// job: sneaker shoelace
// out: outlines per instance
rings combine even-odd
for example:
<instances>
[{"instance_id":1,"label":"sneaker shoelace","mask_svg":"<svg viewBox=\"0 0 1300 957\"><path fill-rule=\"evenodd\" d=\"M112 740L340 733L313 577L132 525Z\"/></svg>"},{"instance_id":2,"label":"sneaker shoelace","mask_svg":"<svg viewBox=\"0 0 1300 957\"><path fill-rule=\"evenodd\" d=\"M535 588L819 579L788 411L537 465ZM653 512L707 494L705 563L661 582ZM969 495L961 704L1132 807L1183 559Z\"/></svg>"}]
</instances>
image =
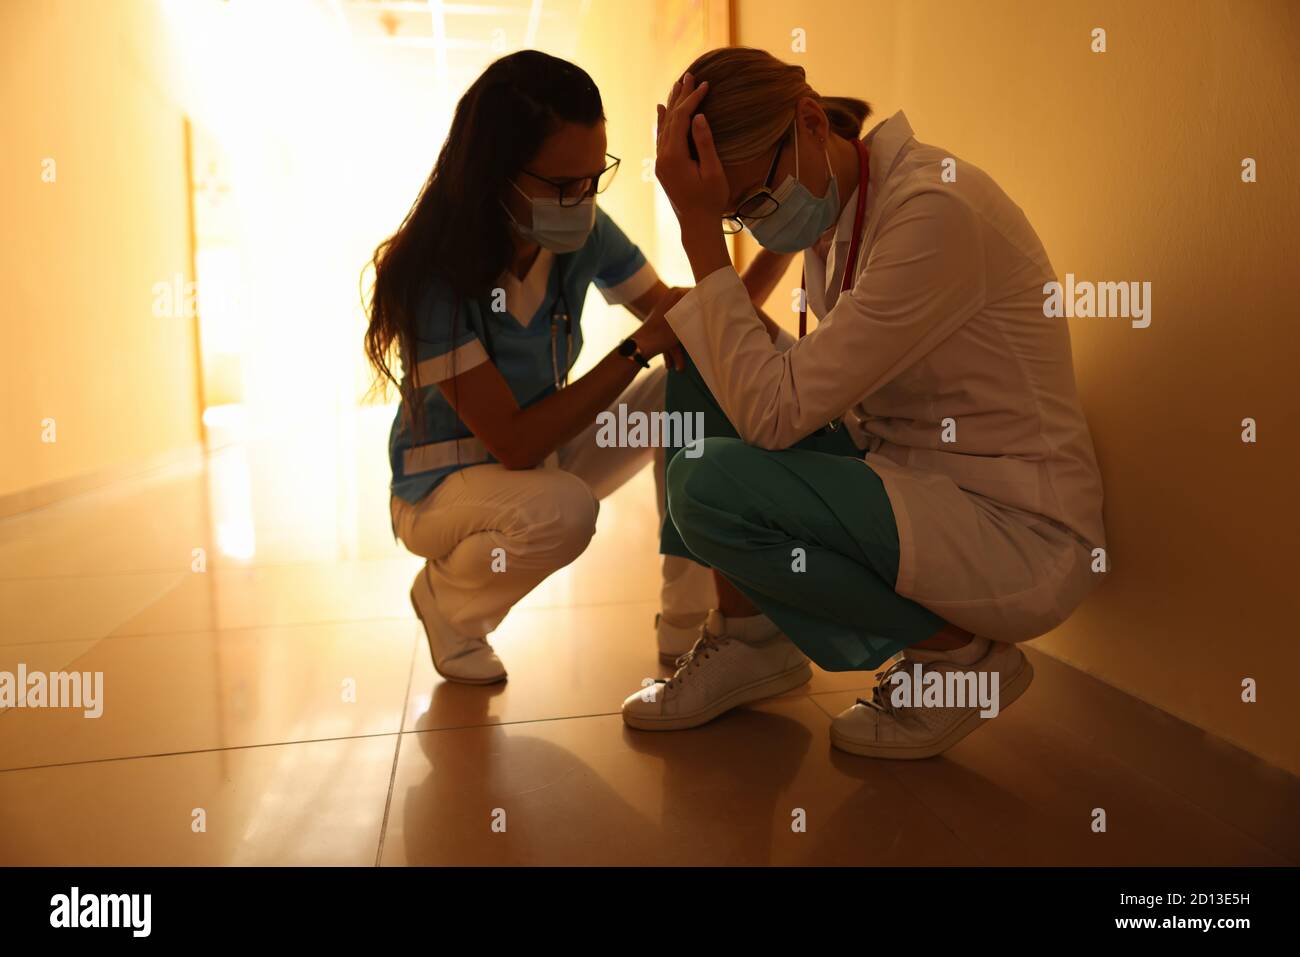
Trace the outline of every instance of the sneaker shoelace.
<instances>
[{"instance_id":1,"label":"sneaker shoelace","mask_svg":"<svg viewBox=\"0 0 1300 957\"><path fill-rule=\"evenodd\" d=\"M728 637L713 635L702 627L701 636L697 640L691 650L679 657L676 661L678 669L671 679L656 679L660 682L665 684L666 691L672 689L684 683L686 676L699 666L701 661L709 658L711 652L718 651L722 645L728 641Z\"/></svg>"},{"instance_id":2,"label":"sneaker shoelace","mask_svg":"<svg viewBox=\"0 0 1300 957\"><path fill-rule=\"evenodd\" d=\"M909 662L905 659L901 658L885 670L876 674L877 684L872 690L870 699L858 698L857 703L886 715L892 715L896 712L889 698L889 692L886 686L891 683L893 675L901 671L905 671Z\"/></svg>"}]
</instances>

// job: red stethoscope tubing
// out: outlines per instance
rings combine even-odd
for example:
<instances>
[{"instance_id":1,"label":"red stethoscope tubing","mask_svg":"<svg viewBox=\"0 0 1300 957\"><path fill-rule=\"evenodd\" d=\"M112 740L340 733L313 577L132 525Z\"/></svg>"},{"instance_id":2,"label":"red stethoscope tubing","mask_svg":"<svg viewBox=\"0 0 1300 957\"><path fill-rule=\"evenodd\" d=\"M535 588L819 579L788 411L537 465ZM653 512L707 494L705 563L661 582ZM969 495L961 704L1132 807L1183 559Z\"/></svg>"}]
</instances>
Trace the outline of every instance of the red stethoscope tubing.
<instances>
[{"instance_id":1,"label":"red stethoscope tubing","mask_svg":"<svg viewBox=\"0 0 1300 957\"><path fill-rule=\"evenodd\" d=\"M854 140L858 155L858 184L854 223L851 241L840 291L845 292L850 289L855 278L855 266L860 249L869 179L869 155L865 144L860 140ZM804 338L807 330L807 312L806 271L801 276L801 283L799 337Z\"/></svg>"}]
</instances>

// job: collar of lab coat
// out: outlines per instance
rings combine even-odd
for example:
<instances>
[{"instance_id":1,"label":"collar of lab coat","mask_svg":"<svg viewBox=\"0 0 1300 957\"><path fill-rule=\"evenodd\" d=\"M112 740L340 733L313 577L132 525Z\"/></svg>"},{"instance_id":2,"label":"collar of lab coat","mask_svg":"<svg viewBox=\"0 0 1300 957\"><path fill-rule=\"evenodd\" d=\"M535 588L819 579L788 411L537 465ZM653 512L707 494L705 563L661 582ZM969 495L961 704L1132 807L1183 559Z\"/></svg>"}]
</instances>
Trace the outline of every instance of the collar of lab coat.
<instances>
[{"instance_id":1,"label":"collar of lab coat","mask_svg":"<svg viewBox=\"0 0 1300 957\"><path fill-rule=\"evenodd\" d=\"M864 139L870 151L869 165L870 181L867 200L869 209L873 197L880 194L879 185L884 183L899 158L903 147L915 135L904 113L900 110L891 117L879 123L868 132ZM856 186L844 207L839 218L834 239L835 243L847 243L851 241L856 209Z\"/></svg>"},{"instance_id":2,"label":"collar of lab coat","mask_svg":"<svg viewBox=\"0 0 1300 957\"><path fill-rule=\"evenodd\" d=\"M882 183L889 177L901 155L903 149L915 135L903 111L899 110L889 118L876 125L864 138L871 151L870 168L872 182Z\"/></svg>"},{"instance_id":3,"label":"collar of lab coat","mask_svg":"<svg viewBox=\"0 0 1300 957\"><path fill-rule=\"evenodd\" d=\"M837 301L856 216L856 186L845 204L837 223L832 245L825 260L810 250L804 256L805 272L808 288L808 306L815 316L824 318ZM886 188L886 180L893 171L905 147L915 136L904 113L899 111L878 124L863 137L869 148L869 181L863 229L867 233L877 200ZM856 266L860 270L867 260L864 253Z\"/></svg>"}]
</instances>

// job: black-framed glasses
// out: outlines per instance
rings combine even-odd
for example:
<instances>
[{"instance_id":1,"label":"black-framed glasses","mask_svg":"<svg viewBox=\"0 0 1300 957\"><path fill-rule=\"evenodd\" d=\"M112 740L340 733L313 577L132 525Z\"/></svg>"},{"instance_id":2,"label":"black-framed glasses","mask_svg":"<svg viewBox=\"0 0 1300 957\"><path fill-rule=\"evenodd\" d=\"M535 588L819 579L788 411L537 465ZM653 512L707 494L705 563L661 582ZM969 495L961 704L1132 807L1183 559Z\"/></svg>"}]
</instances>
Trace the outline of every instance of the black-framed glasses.
<instances>
[{"instance_id":1,"label":"black-framed glasses","mask_svg":"<svg viewBox=\"0 0 1300 957\"><path fill-rule=\"evenodd\" d=\"M779 208L780 204L775 198L771 187L781 155L789 138L788 134L781 139L762 187L753 192L738 205L734 213L723 217L722 227L725 234L734 234L741 232L748 223L770 216Z\"/></svg>"},{"instance_id":2,"label":"black-framed glasses","mask_svg":"<svg viewBox=\"0 0 1300 957\"><path fill-rule=\"evenodd\" d=\"M557 190L560 207L577 206L584 200L599 193L603 193L610 185L622 160L606 152L606 158L612 161L603 170L593 175L564 180L558 180L542 176L525 169L522 172L535 179L548 184Z\"/></svg>"}]
</instances>

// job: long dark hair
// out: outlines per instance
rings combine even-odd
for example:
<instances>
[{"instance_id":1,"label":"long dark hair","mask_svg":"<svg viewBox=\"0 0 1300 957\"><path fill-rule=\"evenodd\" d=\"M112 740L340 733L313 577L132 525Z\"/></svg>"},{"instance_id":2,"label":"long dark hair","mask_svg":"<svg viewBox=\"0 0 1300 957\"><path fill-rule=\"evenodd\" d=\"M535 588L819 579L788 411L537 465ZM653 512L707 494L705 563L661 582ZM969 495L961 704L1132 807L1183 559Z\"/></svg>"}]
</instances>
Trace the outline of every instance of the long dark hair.
<instances>
[{"instance_id":1,"label":"long dark hair","mask_svg":"<svg viewBox=\"0 0 1300 957\"><path fill-rule=\"evenodd\" d=\"M379 389L391 383L399 386L403 405L412 426L421 420L415 371L416 308L430 281L441 280L458 303L487 295L514 259L512 227L500 201L510 181L535 157L545 140L567 121L591 126L604 119L603 104L592 78L576 65L538 51L523 50L498 59L485 70L458 101L449 132L426 183L397 231L378 246L371 261L375 270L364 346ZM394 345L407 370L406 380L398 380L391 363Z\"/></svg>"}]
</instances>

